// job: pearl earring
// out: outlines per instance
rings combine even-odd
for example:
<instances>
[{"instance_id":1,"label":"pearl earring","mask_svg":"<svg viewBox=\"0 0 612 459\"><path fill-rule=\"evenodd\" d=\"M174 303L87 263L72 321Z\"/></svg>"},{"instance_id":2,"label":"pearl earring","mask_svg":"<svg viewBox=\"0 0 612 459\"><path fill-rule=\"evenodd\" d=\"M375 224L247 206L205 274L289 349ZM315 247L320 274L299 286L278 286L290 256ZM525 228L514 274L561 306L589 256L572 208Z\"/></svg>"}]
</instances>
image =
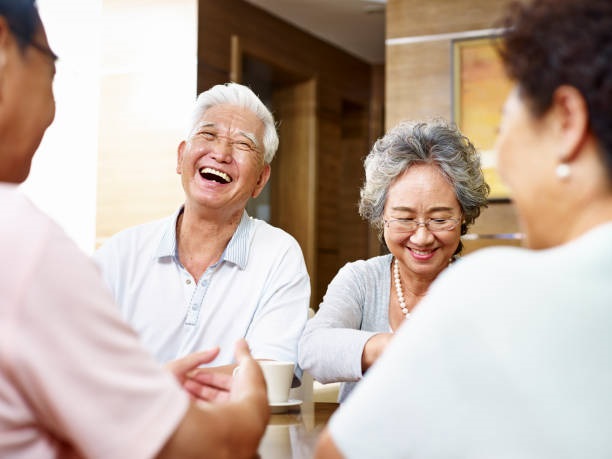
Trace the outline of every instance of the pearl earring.
<instances>
[{"instance_id":1,"label":"pearl earring","mask_svg":"<svg viewBox=\"0 0 612 459\"><path fill-rule=\"evenodd\" d=\"M570 166L566 163L561 163L556 167L555 171L558 178L563 181L568 179L569 178L571 174L571 170Z\"/></svg>"}]
</instances>

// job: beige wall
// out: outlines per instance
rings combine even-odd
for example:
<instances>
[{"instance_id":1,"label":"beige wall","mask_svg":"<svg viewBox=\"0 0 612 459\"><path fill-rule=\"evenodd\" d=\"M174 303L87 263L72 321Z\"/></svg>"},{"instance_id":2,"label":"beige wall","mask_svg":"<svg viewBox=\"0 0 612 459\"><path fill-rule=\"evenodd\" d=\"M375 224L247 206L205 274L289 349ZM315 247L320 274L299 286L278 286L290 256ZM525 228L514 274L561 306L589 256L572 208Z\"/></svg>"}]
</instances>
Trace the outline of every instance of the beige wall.
<instances>
[{"instance_id":1,"label":"beige wall","mask_svg":"<svg viewBox=\"0 0 612 459\"><path fill-rule=\"evenodd\" d=\"M183 200L179 177L175 172L176 150L186 128L186 121L196 94L197 0L104 0L103 5L102 52L100 87L100 113L96 231L98 245L111 235L124 228L168 215L176 210Z\"/></svg>"},{"instance_id":2,"label":"beige wall","mask_svg":"<svg viewBox=\"0 0 612 459\"><path fill-rule=\"evenodd\" d=\"M387 22L385 124L387 129L404 120L437 117L452 119L452 74L451 61L452 37L468 32L479 31L483 33L498 26L497 22L507 4L507 0L439 0L433 1L411 0L389 0L387 4ZM493 203L483 213L472 229L471 233L514 233L519 230L514 209L510 203ZM467 253L472 250L499 242L487 240L465 243ZM414 42L403 44L392 44L394 39L406 38ZM517 241L499 243L517 245Z\"/></svg>"}]
</instances>

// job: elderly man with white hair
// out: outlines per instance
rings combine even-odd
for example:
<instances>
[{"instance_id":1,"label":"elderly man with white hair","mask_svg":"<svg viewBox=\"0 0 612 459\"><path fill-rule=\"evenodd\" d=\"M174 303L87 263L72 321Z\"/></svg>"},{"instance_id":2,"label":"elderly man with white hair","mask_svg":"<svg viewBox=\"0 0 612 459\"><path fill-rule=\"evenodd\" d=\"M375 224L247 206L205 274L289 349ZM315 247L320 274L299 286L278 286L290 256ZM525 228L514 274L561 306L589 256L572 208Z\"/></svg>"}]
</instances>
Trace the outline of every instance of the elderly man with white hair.
<instances>
[{"instance_id":1,"label":"elderly man with white hair","mask_svg":"<svg viewBox=\"0 0 612 459\"><path fill-rule=\"evenodd\" d=\"M189 136L178 145L177 172L181 177L186 201L175 214L167 218L127 229L110 238L94 256L125 318L139 334L144 345L161 362L167 362L192 352L220 345L221 351L213 365L234 369L232 345L239 338L245 338L255 358L297 362L297 343L307 319L310 293L309 279L301 249L294 238L282 230L249 216L245 210L248 200L259 195L270 177L270 166L279 142L272 113L248 87L234 83L215 86L201 94L196 101Z\"/></svg>"}]
</instances>

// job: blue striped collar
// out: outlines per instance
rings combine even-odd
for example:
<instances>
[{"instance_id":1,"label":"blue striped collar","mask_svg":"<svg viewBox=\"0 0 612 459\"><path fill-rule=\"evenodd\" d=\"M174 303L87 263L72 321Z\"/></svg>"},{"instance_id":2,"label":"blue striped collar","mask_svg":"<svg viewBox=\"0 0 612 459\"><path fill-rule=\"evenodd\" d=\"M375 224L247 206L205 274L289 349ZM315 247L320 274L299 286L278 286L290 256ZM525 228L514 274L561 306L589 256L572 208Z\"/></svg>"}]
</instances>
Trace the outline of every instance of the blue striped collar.
<instances>
[{"instance_id":1,"label":"blue striped collar","mask_svg":"<svg viewBox=\"0 0 612 459\"><path fill-rule=\"evenodd\" d=\"M219 261L225 261L233 263L243 269L247 266L250 245L255 229L255 223L245 210L242 215L241 220L235 232L230 240ZM154 254L154 258L175 257L178 261L177 247L176 226L178 217L182 214L185 206L181 206L169 220L167 225L163 230L158 247Z\"/></svg>"}]
</instances>

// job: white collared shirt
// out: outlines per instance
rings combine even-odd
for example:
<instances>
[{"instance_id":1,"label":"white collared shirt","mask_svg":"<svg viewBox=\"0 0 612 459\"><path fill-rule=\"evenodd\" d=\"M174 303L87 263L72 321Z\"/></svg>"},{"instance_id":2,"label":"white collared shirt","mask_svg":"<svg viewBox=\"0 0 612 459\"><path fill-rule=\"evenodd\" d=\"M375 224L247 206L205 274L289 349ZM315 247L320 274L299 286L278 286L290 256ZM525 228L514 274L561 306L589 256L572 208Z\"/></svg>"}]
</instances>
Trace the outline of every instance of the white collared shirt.
<instances>
[{"instance_id":1,"label":"white collared shirt","mask_svg":"<svg viewBox=\"0 0 612 459\"><path fill-rule=\"evenodd\" d=\"M115 235L97 251L94 257L121 310L122 315L138 333L144 346L162 363L193 352L220 346L222 350L211 366L233 364L234 343L240 338L246 339L255 358L292 361L297 362L297 343L307 319L310 293L309 279L302 252L296 240L287 233L260 220L250 218L245 211L238 227L218 262L208 267L199 280L193 278L179 262L176 245L176 222L182 208L171 217L127 229Z\"/></svg>"}]
</instances>

